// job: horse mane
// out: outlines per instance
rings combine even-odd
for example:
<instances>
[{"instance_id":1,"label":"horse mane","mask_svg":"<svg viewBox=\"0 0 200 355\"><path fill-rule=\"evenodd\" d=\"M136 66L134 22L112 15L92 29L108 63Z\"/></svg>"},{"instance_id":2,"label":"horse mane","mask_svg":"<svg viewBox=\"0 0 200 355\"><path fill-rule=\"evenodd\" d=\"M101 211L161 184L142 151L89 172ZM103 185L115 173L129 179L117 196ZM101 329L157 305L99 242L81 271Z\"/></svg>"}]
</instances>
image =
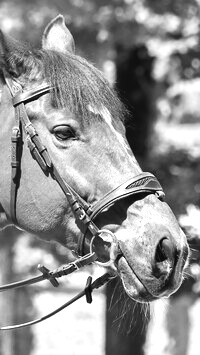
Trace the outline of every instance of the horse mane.
<instances>
[{"instance_id":1,"label":"horse mane","mask_svg":"<svg viewBox=\"0 0 200 355\"><path fill-rule=\"evenodd\" d=\"M100 118L100 115L96 115L88 110L88 106L100 110L104 107L109 111L113 119L119 119L123 121L127 113L126 109L118 97L117 93L110 85L101 72L85 59L77 55L68 52L64 54L59 52L40 49L32 49L23 45L19 50L19 53L15 52L9 57L9 62L22 67L24 67L26 70L23 76L27 80L32 80L42 74L42 78L46 80L49 85L55 88L52 92L52 102L54 106L62 108L67 106L71 112L77 115L85 121L89 123L91 119L95 117Z\"/></svg>"}]
</instances>

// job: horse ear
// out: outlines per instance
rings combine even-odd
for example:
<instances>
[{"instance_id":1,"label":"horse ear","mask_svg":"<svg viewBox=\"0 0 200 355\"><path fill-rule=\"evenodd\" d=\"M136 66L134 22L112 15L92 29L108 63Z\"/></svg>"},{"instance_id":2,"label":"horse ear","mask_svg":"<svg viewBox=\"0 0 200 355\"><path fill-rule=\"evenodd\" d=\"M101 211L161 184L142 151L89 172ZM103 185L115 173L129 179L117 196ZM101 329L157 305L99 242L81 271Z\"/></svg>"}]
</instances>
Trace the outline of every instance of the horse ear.
<instances>
[{"instance_id":1,"label":"horse ear","mask_svg":"<svg viewBox=\"0 0 200 355\"><path fill-rule=\"evenodd\" d=\"M75 49L75 46L73 37L69 30L66 28L64 17L61 15L59 15L49 23L45 29L44 32L42 40L42 48L46 50L52 50L64 53L69 52L74 53Z\"/></svg>"},{"instance_id":2,"label":"horse ear","mask_svg":"<svg viewBox=\"0 0 200 355\"><path fill-rule=\"evenodd\" d=\"M4 68L10 73L16 77L20 76L25 70L24 64L23 57L24 52L28 51L29 47L22 44L22 43L15 39L7 35L5 35L0 29L0 67Z\"/></svg>"}]
</instances>

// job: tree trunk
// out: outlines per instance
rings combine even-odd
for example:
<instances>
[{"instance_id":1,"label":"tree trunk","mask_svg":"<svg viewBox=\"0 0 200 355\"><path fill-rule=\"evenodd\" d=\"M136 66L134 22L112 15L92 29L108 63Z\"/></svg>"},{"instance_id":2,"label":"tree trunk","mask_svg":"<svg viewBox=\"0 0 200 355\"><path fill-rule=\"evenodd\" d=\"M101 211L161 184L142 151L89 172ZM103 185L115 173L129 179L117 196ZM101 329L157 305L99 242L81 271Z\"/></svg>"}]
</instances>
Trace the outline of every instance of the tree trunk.
<instances>
[{"instance_id":1,"label":"tree trunk","mask_svg":"<svg viewBox=\"0 0 200 355\"><path fill-rule=\"evenodd\" d=\"M26 288L21 288L23 289L11 290L0 293L0 327L26 321L27 306L30 306L30 298ZM20 278L20 275L16 275L14 264L14 246L19 232L14 228L7 228L0 232L0 285L6 284L15 281ZM30 352L32 344L32 336L30 327L22 330L0 331L0 355L28 355Z\"/></svg>"},{"instance_id":2,"label":"tree trunk","mask_svg":"<svg viewBox=\"0 0 200 355\"><path fill-rule=\"evenodd\" d=\"M10 227L0 232L0 285L7 283L8 281L11 282L13 274L12 269L13 250L14 240L14 232ZM0 294L0 326L8 325L9 324L13 324L13 320L14 308L13 310L14 302L14 292L8 290L8 292ZM13 332L0 331L0 355L15 355L14 348L14 336Z\"/></svg>"},{"instance_id":3,"label":"tree trunk","mask_svg":"<svg viewBox=\"0 0 200 355\"><path fill-rule=\"evenodd\" d=\"M128 109L130 114L130 118L127 129L127 138L132 149L137 159L144 169L148 154L150 132L153 124L153 110L152 101L154 82L152 78L152 70L153 58L149 56L147 49L144 44L128 50L119 45L117 49L116 71L117 75L117 90ZM144 342L146 337L146 328L148 321L145 316L142 305L134 303L134 301L129 301L127 296L122 297L122 291L117 285L117 281L113 280L107 287L107 306L106 321L107 325L106 332L106 355L120 355L124 354L129 355L142 355ZM116 322L116 318L120 317L120 312L124 313L123 305L128 304L127 317ZM114 307L110 307L111 299L113 304L117 303ZM120 321L122 326L119 326Z\"/></svg>"},{"instance_id":4,"label":"tree trunk","mask_svg":"<svg viewBox=\"0 0 200 355\"><path fill-rule=\"evenodd\" d=\"M144 312L144 305L139 304L132 301L125 293L122 288L121 283L119 286L119 280L115 279L108 284L107 289L107 311L106 334L106 355L123 355L121 354L130 355L143 355L143 346L145 342L146 336L146 327L148 323L148 318L146 312Z\"/></svg>"}]
</instances>

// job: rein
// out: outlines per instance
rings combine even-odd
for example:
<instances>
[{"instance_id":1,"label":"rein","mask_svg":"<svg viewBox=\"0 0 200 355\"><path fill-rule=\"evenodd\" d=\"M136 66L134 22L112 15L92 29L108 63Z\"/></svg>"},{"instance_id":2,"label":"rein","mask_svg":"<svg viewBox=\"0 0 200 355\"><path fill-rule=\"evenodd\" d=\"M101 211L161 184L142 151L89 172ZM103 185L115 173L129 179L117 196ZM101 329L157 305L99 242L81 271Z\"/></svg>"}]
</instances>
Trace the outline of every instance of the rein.
<instances>
[{"instance_id":1,"label":"rein","mask_svg":"<svg viewBox=\"0 0 200 355\"><path fill-rule=\"evenodd\" d=\"M12 148L11 169L12 173L11 177L10 212L13 223L17 225L17 195L20 181L21 171L21 161L23 138L23 132L25 132L27 144L32 155L46 175L54 179L59 185L66 197L73 213L77 224L81 232L76 252L78 258L76 261L60 268L55 271L49 271L45 266L39 266L42 275L15 283L4 285L0 287L0 292L13 288L19 287L38 282L48 279L54 287L58 286L57 278L68 274L94 261L102 266L110 266L114 263L118 254L120 253L117 238L112 232L106 229L99 229L93 221L104 209L109 207L119 200L132 195L150 194L151 193L155 194L159 199L163 199L164 195L163 189L154 175L144 172L130 179L113 190L109 192L95 204L91 206L62 178L55 165L52 161L46 147L42 143L38 134L35 128L28 117L25 106L26 103L39 98L39 97L56 89L47 85L43 85L35 89L23 92L22 86L11 78L9 74L4 72L5 81L12 97L13 105L15 109L15 125L12 130L11 144ZM112 276L106 273L92 283L91 278L88 278L86 288L73 299L50 314L37 320L18 325L0 328L6 330L18 328L38 323L47 318L55 314L82 296L86 295L87 302L91 303L91 293L93 289L101 286L109 280ZM109 257L109 261L103 262L98 260L98 256L94 249L94 240L97 238L104 242L109 240L110 244Z\"/></svg>"},{"instance_id":2,"label":"rein","mask_svg":"<svg viewBox=\"0 0 200 355\"><path fill-rule=\"evenodd\" d=\"M89 254L79 260L73 262L63 266L53 271L51 271L42 265L38 265L38 269L43 273L39 276L6 285L0 287L0 292L5 290L17 288L36 283L41 282L39 281L49 280L54 287L58 287L59 285L57 278L68 275L76 270L95 261L96 259L96 253ZM92 291L99 288L108 282L112 277L109 273L105 273L94 281L92 283L92 278L90 275L87 279L86 283L85 288L70 300L59 307L53 311L42 317L34 320L19 324L7 326L0 327L0 330L12 330L22 328L40 323L45 320L48 319L62 310L66 308L85 295L87 303L92 303Z\"/></svg>"}]
</instances>

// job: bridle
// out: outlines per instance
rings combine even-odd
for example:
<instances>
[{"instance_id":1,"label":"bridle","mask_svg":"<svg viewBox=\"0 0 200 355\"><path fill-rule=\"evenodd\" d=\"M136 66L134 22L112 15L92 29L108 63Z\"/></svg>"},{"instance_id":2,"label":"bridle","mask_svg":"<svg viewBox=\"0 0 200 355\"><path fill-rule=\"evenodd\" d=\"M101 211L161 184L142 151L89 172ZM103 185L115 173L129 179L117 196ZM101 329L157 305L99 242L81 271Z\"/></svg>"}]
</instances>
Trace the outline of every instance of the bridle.
<instances>
[{"instance_id":1,"label":"bridle","mask_svg":"<svg viewBox=\"0 0 200 355\"><path fill-rule=\"evenodd\" d=\"M97 216L116 202L129 196L141 196L141 194L155 194L159 199L163 199L164 195L163 189L154 175L144 172L128 180L108 193L92 206L87 203L61 176L51 158L46 148L41 141L39 136L34 126L31 122L26 111L25 104L37 98L56 89L48 85L41 85L35 89L24 92L21 85L12 78L7 72L3 71L4 75L5 81L11 93L13 105L15 109L15 125L12 130L11 144L12 144L11 174L10 213L13 223L17 225L17 195L20 181L21 171L21 161L23 138L23 132L25 132L28 146L32 156L37 162L46 175L54 179L58 184L64 193L67 199L81 233L78 243L76 254L78 258L75 262L67 265L61 269L52 272L42 266L38 269L43 273L40 276L16 283L11 284L0 287L0 291L41 281L48 278L54 286L58 286L56 278L72 272L78 268L95 261L104 266L108 266L113 264L119 251L118 243L114 234L110 231L106 229L99 229L94 220ZM96 238L100 238L103 242L109 240L110 244L109 255L109 260L105 262L99 261L93 243ZM86 294L87 301L91 299L91 292L93 288L97 288L102 285L102 281L106 282L110 279L110 274L105 274L99 282L94 281L93 285L90 281L79 298ZM12 329L23 325L0 328L3 329ZM24 325L39 323L34 321ZM84 253L87 249L88 254Z\"/></svg>"}]
</instances>

